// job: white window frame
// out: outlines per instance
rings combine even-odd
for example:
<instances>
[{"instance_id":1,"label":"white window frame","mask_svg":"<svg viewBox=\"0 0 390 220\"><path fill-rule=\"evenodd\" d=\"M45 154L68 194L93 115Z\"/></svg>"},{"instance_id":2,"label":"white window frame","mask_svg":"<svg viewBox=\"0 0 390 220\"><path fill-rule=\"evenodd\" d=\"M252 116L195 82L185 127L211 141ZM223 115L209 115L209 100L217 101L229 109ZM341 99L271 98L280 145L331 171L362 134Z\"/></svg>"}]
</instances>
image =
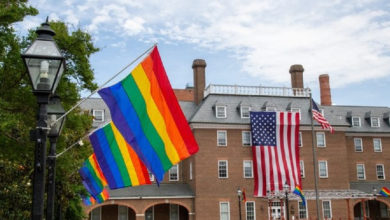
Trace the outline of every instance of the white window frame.
<instances>
[{"instance_id":1,"label":"white window frame","mask_svg":"<svg viewBox=\"0 0 390 220\"><path fill-rule=\"evenodd\" d=\"M298 112L299 114L299 118L301 121L301 109L299 108L292 108L291 107L290 112Z\"/></svg>"},{"instance_id":2,"label":"white window frame","mask_svg":"<svg viewBox=\"0 0 390 220\"><path fill-rule=\"evenodd\" d=\"M94 220L101 220L101 210L102 212L101 207L102 206L95 208L91 211L91 218L89 219ZM93 217L93 212L99 212L97 217L96 215L95 218L93 218L94 216Z\"/></svg>"},{"instance_id":3,"label":"white window frame","mask_svg":"<svg viewBox=\"0 0 390 220\"><path fill-rule=\"evenodd\" d=\"M125 220L129 219L128 218L128 207L120 205L118 205L118 220L120 219L120 209L121 207L126 209L126 216Z\"/></svg>"},{"instance_id":4,"label":"white window frame","mask_svg":"<svg viewBox=\"0 0 390 220\"><path fill-rule=\"evenodd\" d=\"M319 178L328 178L328 165L327 160L319 160L318 163ZM322 163L325 163L325 168L326 174L325 176L321 176L321 168L320 164Z\"/></svg>"},{"instance_id":5,"label":"white window frame","mask_svg":"<svg viewBox=\"0 0 390 220\"><path fill-rule=\"evenodd\" d=\"M370 118L371 126L372 127L380 127L380 117L372 117ZM377 125L374 126L374 123L373 122L375 118L377 121Z\"/></svg>"},{"instance_id":6,"label":"white window frame","mask_svg":"<svg viewBox=\"0 0 390 220\"><path fill-rule=\"evenodd\" d=\"M248 211L253 211L253 220L256 220L256 210L255 201L246 201L245 204L246 220L250 220L252 219L248 219ZM253 210L248 210L248 205L249 203L253 204Z\"/></svg>"},{"instance_id":7,"label":"white window frame","mask_svg":"<svg viewBox=\"0 0 390 220\"><path fill-rule=\"evenodd\" d=\"M252 144L251 132L249 131L242 131L242 146L246 147L250 147ZM249 139L249 143L247 143L247 139L243 138L246 136L244 135L248 135Z\"/></svg>"},{"instance_id":8,"label":"white window frame","mask_svg":"<svg viewBox=\"0 0 390 220\"><path fill-rule=\"evenodd\" d=\"M332 209L331 200L323 200L322 202L322 206L323 214L322 212L324 219L332 219ZM329 203L329 212L330 216L329 218L325 218L325 214L324 203L327 202Z\"/></svg>"},{"instance_id":9,"label":"white window frame","mask_svg":"<svg viewBox=\"0 0 390 220\"><path fill-rule=\"evenodd\" d=\"M250 115L251 107L247 105L241 105L240 108L240 115L242 119L246 119L250 118ZM247 116L243 114L246 114L247 112ZM247 111L244 109L248 109Z\"/></svg>"},{"instance_id":10,"label":"white window frame","mask_svg":"<svg viewBox=\"0 0 390 220\"><path fill-rule=\"evenodd\" d=\"M219 202L220 206L220 211L219 209L220 213L220 219L222 219L222 204L227 204L227 214L228 220L230 220L230 205L228 201L222 201L224 202Z\"/></svg>"},{"instance_id":11,"label":"white window frame","mask_svg":"<svg viewBox=\"0 0 390 220\"><path fill-rule=\"evenodd\" d=\"M302 209L300 209L300 203L304 203L300 200L298 200L298 219L308 219L308 206L307 208L308 204L306 198L305 200L305 204L304 208L306 209L304 209L306 217L305 218L301 218L300 216L300 212L304 210Z\"/></svg>"},{"instance_id":12,"label":"white window frame","mask_svg":"<svg viewBox=\"0 0 390 220\"><path fill-rule=\"evenodd\" d=\"M317 144L316 142L318 148L325 148L326 146L326 137L324 132L316 132L316 140ZM319 138L318 140L318 135L322 135L323 137L323 146L321 145L319 145L319 140L318 142Z\"/></svg>"},{"instance_id":13,"label":"white window frame","mask_svg":"<svg viewBox=\"0 0 390 220\"><path fill-rule=\"evenodd\" d=\"M227 131L225 130L217 130L217 146L226 147L227 145ZM219 139L219 134L224 134L225 143L224 144L219 142L220 138Z\"/></svg>"},{"instance_id":14,"label":"white window frame","mask_svg":"<svg viewBox=\"0 0 390 220\"><path fill-rule=\"evenodd\" d=\"M357 180L365 180L366 178L365 169L365 165L361 163L357 163L359 164L356 164ZM359 165L362 169L363 173L363 177L361 179L359 176Z\"/></svg>"},{"instance_id":15,"label":"white window frame","mask_svg":"<svg viewBox=\"0 0 390 220\"><path fill-rule=\"evenodd\" d=\"M243 160L243 177L246 178L252 178L254 177L253 166L253 161L251 160ZM244 165L247 163L251 164L250 165L251 173L250 173L251 175L250 176L246 176L245 168L248 168Z\"/></svg>"},{"instance_id":16,"label":"white window frame","mask_svg":"<svg viewBox=\"0 0 390 220\"><path fill-rule=\"evenodd\" d=\"M227 106L219 105L218 104L215 108L215 114L216 118L227 118ZM223 114L221 115L219 115L219 109L223 109L221 113Z\"/></svg>"},{"instance_id":17,"label":"white window frame","mask_svg":"<svg viewBox=\"0 0 390 220\"><path fill-rule=\"evenodd\" d=\"M193 178L193 169L192 162L190 162L189 165L189 179L192 180Z\"/></svg>"},{"instance_id":18,"label":"white window frame","mask_svg":"<svg viewBox=\"0 0 390 220\"><path fill-rule=\"evenodd\" d=\"M302 132L299 132L299 136L298 143L299 147L303 147L303 141L302 136Z\"/></svg>"},{"instance_id":19,"label":"white window frame","mask_svg":"<svg viewBox=\"0 0 390 220\"><path fill-rule=\"evenodd\" d=\"M98 109L95 110L95 108L92 112L93 117L93 121L96 122L104 122L105 119L104 110ZM96 117L96 113L98 112L101 112L102 118L103 119L99 120L94 117Z\"/></svg>"},{"instance_id":20,"label":"white window frame","mask_svg":"<svg viewBox=\"0 0 390 220\"><path fill-rule=\"evenodd\" d=\"M354 146L355 152L363 152L363 143L362 138L354 138ZM360 141L360 148L362 149L358 150L357 145L358 147L357 142L358 141Z\"/></svg>"},{"instance_id":21,"label":"white window frame","mask_svg":"<svg viewBox=\"0 0 390 220\"><path fill-rule=\"evenodd\" d=\"M218 160L218 178L221 179L227 179L228 177L228 160ZM226 166L226 177L222 177L220 174L221 174L220 170L221 172L221 168L220 163L223 163L221 162L225 162Z\"/></svg>"},{"instance_id":22,"label":"white window frame","mask_svg":"<svg viewBox=\"0 0 390 220\"><path fill-rule=\"evenodd\" d=\"M386 179L385 176L385 169L384 164L376 164L376 172L377 180L385 180ZM383 175L383 178L379 178L378 169L378 167L382 167L382 171L381 171Z\"/></svg>"},{"instance_id":23,"label":"white window frame","mask_svg":"<svg viewBox=\"0 0 390 220\"><path fill-rule=\"evenodd\" d=\"M352 121L351 119L352 123L352 127L361 127L361 121L360 117L354 116L352 116ZM358 119L358 125L355 125L354 120L354 119Z\"/></svg>"},{"instance_id":24,"label":"white window frame","mask_svg":"<svg viewBox=\"0 0 390 220\"><path fill-rule=\"evenodd\" d=\"M305 178L305 171L304 164L304 160L300 160L300 169L301 173L299 174L301 174L301 178Z\"/></svg>"},{"instance_id":25,"label":"white window frame","mask_svg":"<svg viewBox=\"0 0 390 220\"><path fill-rule=\"evenodd\" d=\"M169 170L169 181L179 181L179 164L176 164L172 166ZM172 170L175 166L176 168L176 179L173 179L171 175L172 173L173 175Z\"/></svg>"},{"instance_id":26,"label":"white window frame","mask_svg":"<svg viewBox=\"0 0 390 220\"><path fill-rule=\"evenodd\" d=\"M382 152L382 145L381 138L373 138L373 146L374 152ZM378 141L379 145L379 149L376 149L375 145L375 141Z\"/></svg>"}]
</instances>

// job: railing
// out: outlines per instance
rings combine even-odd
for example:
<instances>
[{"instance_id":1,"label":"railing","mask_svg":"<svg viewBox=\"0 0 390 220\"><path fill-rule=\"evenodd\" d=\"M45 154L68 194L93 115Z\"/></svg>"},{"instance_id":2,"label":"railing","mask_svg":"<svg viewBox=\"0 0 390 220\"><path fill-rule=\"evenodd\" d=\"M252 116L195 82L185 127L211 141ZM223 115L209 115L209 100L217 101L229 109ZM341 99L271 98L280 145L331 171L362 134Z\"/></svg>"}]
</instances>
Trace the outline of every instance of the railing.
<instances>
[{"instance_id":1,"label":"railing","mask_svg":"<svg viewBox=\"0 0 390 220\"><path fill-rule=\"evenodd\" d=\"M270 96L274 96L297 97L310 97L310 88L297 88L277 87L273 87L253 86L249 86L227 85L219 85L211 84L204 90L204 98L210 94L218 94L241 95L249 95Z\"/></svg>"}]
</instances>

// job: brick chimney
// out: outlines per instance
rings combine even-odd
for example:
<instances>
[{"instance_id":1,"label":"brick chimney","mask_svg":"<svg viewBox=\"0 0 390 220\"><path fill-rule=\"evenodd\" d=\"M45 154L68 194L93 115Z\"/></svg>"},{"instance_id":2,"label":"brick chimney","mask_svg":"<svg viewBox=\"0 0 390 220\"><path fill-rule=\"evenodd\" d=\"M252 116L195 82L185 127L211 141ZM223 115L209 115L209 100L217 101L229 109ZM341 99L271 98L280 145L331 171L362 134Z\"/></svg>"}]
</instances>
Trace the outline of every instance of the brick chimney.
<instances>
[{"instance_id":1,"label":"brick chimney","mask_svg":"<svg viewBox=\"0 0 390 220\"><path fill-rule=\"evenodd\" d=\"M195 59L193 62L192 69L193 67L194 85L194 101L197 106L204 98L205 80L205 72L206 64L205 60L201 59Z\"/></svg>"},{"instance_id":2,"label":"brick chimney","mask_svg":"<svg viewBox=\"0 0 390 220\"><path fill-rule=\"evenodd\" d=\"M294 88L303 88L303 74L304 70L303 66L299 64L296 64L291 66L289 71L291 75L291 87Z\"/></svg>"},{"instance_id":3,"label":"brick chimney","mask_svg":"<svg viewBox=\"0 0 390 220\"><path fill-rule=\"evenodd\" d=\"M329 75L327 74L323 74L319 76L320 91L321 99L321 105L330 106L332 105L331 94L329 80Z\"/></svg>"}]
</instances>

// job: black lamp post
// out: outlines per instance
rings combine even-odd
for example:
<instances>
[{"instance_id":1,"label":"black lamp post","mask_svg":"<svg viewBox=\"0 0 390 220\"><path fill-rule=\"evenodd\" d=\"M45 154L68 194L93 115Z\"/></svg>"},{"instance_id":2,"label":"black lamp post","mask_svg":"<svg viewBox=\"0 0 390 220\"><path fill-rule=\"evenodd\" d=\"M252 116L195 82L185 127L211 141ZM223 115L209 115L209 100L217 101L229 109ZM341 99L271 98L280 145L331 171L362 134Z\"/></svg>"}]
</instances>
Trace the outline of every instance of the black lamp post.
<instances>
[{"instance_id":1,"label":"black lamp post","mask_svg":"<svg viewBox=\"0 0 390 220\"><path fill-rule=\"evenodd\" d=\"M288 196L290 186L286 183L285 183L283 187L285 192L285 197L286 213L286 219L289 220L289 211Z\"/></svg>"},{"instance_id":2,"label":"black lamp post","mask_svg":"<svg viewBox=\"0 0 390 220\"><path fill-rule=\"evenodd\" d=\"M239 216L239 220L241 220L241 200L242 192L240 188L237 189L238 202Z\"/></svg>"},{"instance_id":3,"label":"black lamp post","mask_svg":"<svg viewBox=\"0 0 390 220\"><path fill-rule=\"evenodd\" d=\"M46 220L54 220L54 211L55 189L56 162L56 145L57 139L61 132L65 121L65 116L57 122L52 126L48 134L50 146L49 154L47 164L48 162L48 182L47 199ZM50 125L63 115L65 114L65 111L61 104L59 96L52 96L50 99L47 112L49 117L48 120L48 124Z\"/></svg>"},{"instance_id":4,"label":"black lamp post","mask_svg":"<svg viewBox=\"0 0 390 220\"><path fill-rule=\"evenodd\" d=\"M28 72L32 85L33 92L36 97L39 108L37 125L35 131L31 132L31 138L36 141L34 164L33 187L33 193L31 219L43 219L45 183L46 151L46 138L48 130L47 121L47 105L49 101L49 96L54 93L65 68L65 60L54 41L53 37L56 33L49 27L48 18L44 24L36 30L38 37L25 52L21 55Z\"/></svg>"}]
</instances>

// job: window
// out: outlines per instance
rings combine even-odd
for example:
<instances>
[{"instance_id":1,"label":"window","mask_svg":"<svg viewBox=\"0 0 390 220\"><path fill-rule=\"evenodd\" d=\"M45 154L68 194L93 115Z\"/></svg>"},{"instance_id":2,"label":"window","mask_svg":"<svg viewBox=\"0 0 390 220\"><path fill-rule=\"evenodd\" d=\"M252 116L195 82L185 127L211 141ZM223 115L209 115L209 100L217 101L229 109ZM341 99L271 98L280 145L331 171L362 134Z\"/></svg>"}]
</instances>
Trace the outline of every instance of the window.
<instances>
[{"instance_id":1,"label":"window","mask_svg":"<svg viewBox=\"0 0 390 220\"><path fill-rule=\"evenodd\" d=\"M373 141L374 148L374 152L382 152L382 148L381 139L379 138L374 138Z\"/></svg>"},{"instance_id":2,"label":"window","mask_svg":"<svg viewBox=\"0 0 390 220\"><path fill-rule=\"evenodd\" d=\"M221 178L228 178L228 161L226 160L219 160L218 163L218 177Z\"/></svg>"},{"instance_id":3,"label":"window","mask_svg":"<svg viewBox=\"0 0 390 220\"><path fill-rule=\"evenodd\" d=\"M104 110L93 110L93 121L96 122L104 122Z\"/></svg>"},{"instance_id":4,"label":"window","mask_svg":"<svg viewBox=\"0 0 390 220\"><path fill-rule=\"evenodd\" d=\"M225 118L227 117L226 110L226 106L216 106L216 118Z\"/></svg>"},{"instance_id":5,"label":"window","mask_svg":"<svg viewBox=\"0 0 390 220\"><path fill-rule=\"evenodd\" d=\"M299 132L298 146L301 147L303 146L302 141L302 132Z\"/></svg>"},{"instance_id":6,"label":"window","mask_svg":"<svg viewBox=\"0 0 390 220\"><path fill-rule=\"evenodd\" d=\"M220 220L229 220L230 218L230 213L229 202L220 202Z\"/></svg>"},{"instance_id":7,"label":"window","mask_svg":"<svg viewBox=\"0 0 390 220\"><path fill-rule=\"evenodd\" d=\"M189 179L192 180L193 178L192 162L190 162L189 165Z\"/></svg>"},{"instance_id":8,"label":"window","mask_svg":"<svg viewBox=\"0 0 390 220\"><path fill-rule=\"evenodd\" d=\"M179 179L178 172L179 174L179 167L177 163L176 165L172 166L169 170L169 181L178 181Z\"/></svg>"},{"instance_id":9,"label":"window","mask_svg":"<svg viewBox=\"0 0 390 220\"><path fill-rule=\"evenodd\" d=\"M125 206L118 206L118 220L128 220L128 208Z\"/></svg>"},{"instance_id":10,"label":"window","mask_svg":"<svg viewBox=\"0 0 390 220\"><path fill-rule=\"evenodd\" d=\"M360 127L361 125L360 117L352 117L352 126L355 127Z\"/></svg>"},{"instance_id":11,"label":"window","mask_svg":"<svg viewBox=\"0 0 390 220\"><path fill-rule=\"evenodd\" d=\"M301 121L301 114L300 114L301 112L300 108L291 108L290 112L298 112L299 114L299 118Z\"/></svg>"},{"instance_id":12,"label":"window","mask_svg":"<svg viewBox=\"0 0 390 220\"><path fill-rule=\"evenodd\" d=\"M253 178L253 162L250 160L244 160L243 163L243 168L244 178Z\"/></svg>"},{"instance_id":13,"label":"window","mask_svg":"<svg viewBox=\"0 0 390 220\"><path fill-rule=\"evenodd\" d=\"M331 201L322 201L323 211L323 217L326 219L330 219L332 218L331 205Z\"/></svg>"},{"instance_id":14,"label":"window","mask_svg":"<svg viewBox=\"0 0 390 220\"><path fill-rule=\"evenodd\" d=\"M179 206L176 204L170 204L170 211L169 220L179 220Z\"/></svg>"},{"instance_id":15,"label":"window","mask_svg":"<svg viewBox=\"0 0 390 220\"><path fill-rule=\"evenodd\" d=\"M251 146L251 132L249 131L242 131L242 145L245 146Z\"/></svg>"},{"instance_id":16,"label":"window","mask_svg":"<svg viewBox=\"0 0 390 220\"><path fill-rule=\"evenodd\" d=\"M100 207L93 209L91 213L91 220L101 220L101 207Z\"/></svg>"},{"instance_id":17,"label":"window","mask_svg":"<svg viewBox=\"0 0 390 220\"><path fill-rule=\"evenodd\" d=\"M303 160L300 160L300 172L301 178L305 178L305 175L304 162Z\"/></svg>"},{"instance_id":18,"label":"window","mask_svg":"<svg viewBox=\"0 0 390 220\"><path fill-rule=\"evenodd\" d=\"M251 201L247 201L249 202L246 202L246 220L255 220L255 202Z\"/></svg>"},{"instance_id":19,"label":"window","mask_svg":"<svg viewBox=\"0 0 390 220\"><path fill-rule=\"evenodd\" d=\"M328 172L327 161L321 160L318 162L319 166L319 177L322 178L328 178Z\"/></svg>"},{"instance_id":20,"label":"window","mask_svg":"<svg viewBox=\"0 0 390 220\"><path fill-rule=\"evenodd\" d=\"M371 117L371 127L380 127L380 121L379 117Z\"/></svg>"},{"instance_id":21,"label":"window","mask_svg":"<svg viewBox=\"0 0 390 220\"><path fill-rule=\"evenodd\" d=\"M250 110L251 110L250 106L241 106L240 108L241 118L250 118Z\"/></svg>"},{"instance_id":22,"label":"window","mask_svg":"<svg viewBox=\"0 0 390 220\"><path fill-rule=\"evenodd\" d=\"M363 152L363 150L362 139L360 138L354 138L354 142L355 152Z\"/></svg>"},{"instance_id":23,"label":"window","mask_svg":"<svg viewBox=\"0 0 390 220\"><path fill-rule=\"evenodd\" d=\"M384 166L383 164L378 164L376 165L376 169L377 179L379 180L383 180L385 179Z\"/></svg>"},{"instance_id":24,"label":"window","mask_svg":"<svg viewBox=\"0 0 390 220\"><path fill-rule=\"evenodd\" d=\"M325 133L323 132L318 132L316 133L317 141L317 147L324 147L326 146L325 137Z\"/></svg>"},{"instance_id":25,"label":"window","mask_svg":"<svg viewBox=\"0 0 390 220\"><path fill-rule=\"evenodd\" d=\"M306 206L304 205L302 201L298 201L298 207L299 219L307 219L307 203L306 201Z\"/></svg>"},{"instance_id":26,"label":"window","mask_svg":"<svg viewBox=\"0 0 390 220\"><path fill-rule=\"evenodd\" d=\"M357 164L356 169L357 167L357 179L360 180L364 180L366 179L365 174L365 169L364 164Z\"/></svg>"},{"instance_id":27,"label":"window","mask_svg":"<svg viewBox=\"0 0 390 220\"><path fill-rule=\"evenodd\" d=\"M151 182L155 181L154 180L154 176L152 172L148 170L149 177Z\"/></svg>"},{"instance_id":28,"label":"window","mask_svg":"<svg viewBox=\"0 0 390 220\"><path fill-rule=\"evenodd\" d=\"M218 132L217 130L217 146L227 146L227 133L228 132L219 130Z\"/></svg>"},{"instance_id":29,"label":"window","mask_svg":"<svg viewBox=\"0 0 390 220\"><path fill-rule=\"evenodd\" d=\"M145 211L145 220L153 220L154 218L154 206L153 206L149 208Z\"/></svg>"}]
</instances>

